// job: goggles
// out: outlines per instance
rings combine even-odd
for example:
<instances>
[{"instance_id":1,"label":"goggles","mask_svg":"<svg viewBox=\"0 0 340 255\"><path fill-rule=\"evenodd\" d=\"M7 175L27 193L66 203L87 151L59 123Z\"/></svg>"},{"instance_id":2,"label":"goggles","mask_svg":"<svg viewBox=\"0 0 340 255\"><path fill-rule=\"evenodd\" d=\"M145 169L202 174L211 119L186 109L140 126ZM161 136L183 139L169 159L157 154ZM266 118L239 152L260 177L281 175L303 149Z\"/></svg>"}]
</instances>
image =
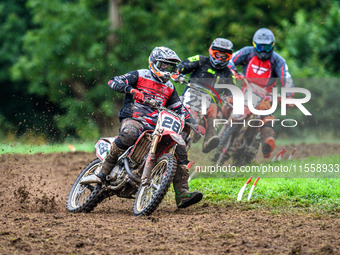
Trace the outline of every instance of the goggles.
<instances>
[{"instance_id":1,"label":"goggles","mask_svg":"<svg viewBox=\"0 0 340 255\"><path fill-rule=\"evenodd\" d=\"M214 50L210 48L209 51L209 52L214 58L218 60L227 61L231 59L232 57L232 53L219 51L220 50Z\"/></svg>"},{"instance_id":2,"label":"goggles","mask_svg":"<svg viewBox=\"0 0 340 255\"><path fill-rule=\"evenodd\" d=\"M253 45L258 52L268 52L272 50L274 46L275 43L267 44L257 44L254 42L253 41Z\"/></svg>"},{"instance_id":3,"label":"goggles","mask_svg":"<svg viewBox=\"0 0 340 255\"><path fill-rule=\"evenodd\" d=\"M156 65L157 68L161 71L166 72L175 73L177 69L177 64L172 62L168 62L163 60L157 60Z\"/></svg>"}]
</instances>

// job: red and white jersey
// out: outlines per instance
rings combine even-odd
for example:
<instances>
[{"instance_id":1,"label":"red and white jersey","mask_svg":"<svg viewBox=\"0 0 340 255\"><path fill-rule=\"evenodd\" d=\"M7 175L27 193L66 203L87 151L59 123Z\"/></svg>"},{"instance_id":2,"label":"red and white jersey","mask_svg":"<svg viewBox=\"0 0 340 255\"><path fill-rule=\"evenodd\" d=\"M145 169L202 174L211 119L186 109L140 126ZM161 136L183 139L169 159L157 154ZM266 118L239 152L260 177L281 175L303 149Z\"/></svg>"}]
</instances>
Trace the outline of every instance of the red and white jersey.
<instances>
[{"instance_id":1,"label":"red and white jersey","mask_svg":"<svg viewBox=\"0 0 340 255\"><path fill-rule=\"evenodd\" d=\"M162 103L162 106L166 107L180 114L185 114L186 121L189 119L189 115L183 106L179 98L176 90L174 86L170 81L163 83L155 79L149 69L140 69L142 70L133 71L121 76L114 77L107 83L111 88L119 92L127 93L127 95L124 103L124 107L128 107L128 105L132 103L133 105L132 109L128 109L129 113L121 118L131 117L142 122L144 124L148 126L155 126L157 121L158 115L157 110L153 109L149 106L140 103L134 100L129 92L134 88L142 92L146 98L154 99ZM124 111L124 109L120 112Z\"/></svg>"},{"instance_id":2,"label":"red and white jersey","mask_svg":"<svg viewBox=\"0 0 340 255\"><path fill-rule=\"evenodd\" d=\"M271 92L272 88L276 85L276 80L279 79L282 87L293 87L293 82L286 63L284 59L278 54L274 51L270 59L263 61L259 59L256 55L254 47L249 46L245 47L234 53L232 58L228 65L228 67L236 71L236 65L243 65L243 73L247 80L256 84L262 87L266 88L267 92Z\"/></svg>"}]
</instances>

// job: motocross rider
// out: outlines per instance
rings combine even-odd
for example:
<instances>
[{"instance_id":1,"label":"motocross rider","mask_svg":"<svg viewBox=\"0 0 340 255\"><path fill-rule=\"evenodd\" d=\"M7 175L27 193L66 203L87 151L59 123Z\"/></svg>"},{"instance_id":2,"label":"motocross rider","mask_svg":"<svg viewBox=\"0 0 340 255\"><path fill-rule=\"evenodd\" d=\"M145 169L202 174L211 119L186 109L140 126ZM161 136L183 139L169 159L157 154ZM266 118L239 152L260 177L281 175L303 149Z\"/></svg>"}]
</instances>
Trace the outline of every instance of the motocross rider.
<instances>
[{"instance_id":1,"label":"motocross rider","mask_svg":"<svg viewBox=\"0 0 340 255\"><path fill-rule=\"evenodd\" d=\"M236 79L241 80L247 77L248 82L252 82L261 87L265 88L269 94L272 92L272 88L276 85L276 78L279 78L282 87L293 87L293 83L285 60L280 55L274 51L275 39L274 35L270 29L262 28L255 32L253 39L253 46L247 46L234 53L232 59L229 63L229 67L235 74ZM263 122L265 123L261 129L262 151L264 158L269 158L275 147L274 130L270 121L276 118L272 115L267 116L263 116ZM265 110L271 107L269 101L265 101L260 107L260 110ZM243 74L238 74L236 68L240 64L243 68ZM292 98L293 94L287 96Z\"/></svg>"},{"instance_id":2,"label":"motocross rider","mask_svg":"<svg viewBox=\"0 0 340 255\"><path fill-rule=\"evenodd\" d=\"M191 73L190 78L190 82L194 82L200 84L209 89L209 86L216 90L217 94L226 96L230 95L230 91L226 89L220 89L216 88L216 84L234 84L233 79L233 74L227 65L232 56L233 50L233 45L231 41L223 38L216 38L212 43L209 49L209 57L201 55L196 55L186 59L179 64L177 74L186 74ZM207 121L205 138L204 140L202 149L203 153L209 153L210 151L218 146L220 139L216 134L216 130L213 125L218 115L218 105L211 103L207 110L206 119ZM185 94L186 90L182 93Z\"/></svg>"},{"instance_id":3,"label":"motocross rider","mask_svg":"<svg viewBox=\"0 0 340 255\"><path fill-rule=\"evenodd\" d=\"M177 113L185 116L185 121L190 121L190 116L183 106L175 88L169 80L171 74L175 72L180 59L174 51L166 47L156 47L152 51L149 57L149 69L142 69L130 72L124 75L113 77L108 83L109 87L114 90L126 94L124 105L119 115L121 123L119 135L111 145L109 153L102 164L101 169L98 175L93 175L83 178L82 183L106 183L106 177L111 171L115 165L119 157L124 151L135 143L140 135L147 129L154 129L158 118L158 111L143 103L146 98L155 99L164 106ZM176 152L178 164L175 176L173 181L176 203L178 208L185 208L200 201L204 195L200 192L189 192L188 182L189 174L187 154L185 146L177 145ZM135 107L130 107L132 103Z\"/></svg>"}]
</instances>

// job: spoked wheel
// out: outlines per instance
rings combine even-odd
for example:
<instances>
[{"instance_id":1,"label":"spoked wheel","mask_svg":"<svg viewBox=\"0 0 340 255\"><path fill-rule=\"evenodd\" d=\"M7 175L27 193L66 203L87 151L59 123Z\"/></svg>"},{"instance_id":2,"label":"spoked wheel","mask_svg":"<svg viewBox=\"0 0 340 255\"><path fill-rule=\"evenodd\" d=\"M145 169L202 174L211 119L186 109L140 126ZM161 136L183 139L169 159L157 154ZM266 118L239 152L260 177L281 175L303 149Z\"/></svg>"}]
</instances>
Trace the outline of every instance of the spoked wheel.
<instances>
[{"instance_id":1,"label":"spoked wheel","mask_svg":"<svg viewBox=\"0 0 340 255\"><path fill-rule=\"evenodd\" d=\"M172 154L167 153L160 157L157 162L155 166L152 170L150 180L150 184L144 186L142 185L140 186L135 198L133 208L133 214L136 216L144 215L146 216L152 214L156 209L161 202L168 190L174 177L176 170L177 164L175 159Z\"/></svg>"},{"instance_id":2,"label":"spoked wheel","mask_svg":"<svg viewBox=\"0 0 340 255\"><path fill-rule=\"evenodd\" d=\"M98 203L102 201L105 197L101 194L102 188L102 184L92 184L94 185L89 184L83 185L78 182L85 176L89 175L94 174L95 170L100 166L101 160L99 159L95 159L85 167L81 173L79 174L70 191L68 197L66 207L68 212L89 212L93 210Z\"/></svg>"}]
</instances>

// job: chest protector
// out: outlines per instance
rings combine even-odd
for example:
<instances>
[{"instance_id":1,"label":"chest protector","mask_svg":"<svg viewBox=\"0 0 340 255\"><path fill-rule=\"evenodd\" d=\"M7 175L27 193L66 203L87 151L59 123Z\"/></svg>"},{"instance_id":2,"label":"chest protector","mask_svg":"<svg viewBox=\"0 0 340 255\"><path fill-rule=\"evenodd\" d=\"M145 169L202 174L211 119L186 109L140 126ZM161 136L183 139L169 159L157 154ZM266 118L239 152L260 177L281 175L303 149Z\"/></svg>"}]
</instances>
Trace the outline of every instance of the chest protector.
<instances>
[{"instance_id":1,"label":"chest protector","mask_svg":"<svg viewBox=\"0 0 340 255\"><path fill-rule=\"evenodd\" d=\"M269 60L262 61L255 55L250 61L248 64L245 75L248 81L254 83L259 86L264 87L268 84L268 81L271 76L272 70L272 66Z\"/></svg>"}]
</instances>

